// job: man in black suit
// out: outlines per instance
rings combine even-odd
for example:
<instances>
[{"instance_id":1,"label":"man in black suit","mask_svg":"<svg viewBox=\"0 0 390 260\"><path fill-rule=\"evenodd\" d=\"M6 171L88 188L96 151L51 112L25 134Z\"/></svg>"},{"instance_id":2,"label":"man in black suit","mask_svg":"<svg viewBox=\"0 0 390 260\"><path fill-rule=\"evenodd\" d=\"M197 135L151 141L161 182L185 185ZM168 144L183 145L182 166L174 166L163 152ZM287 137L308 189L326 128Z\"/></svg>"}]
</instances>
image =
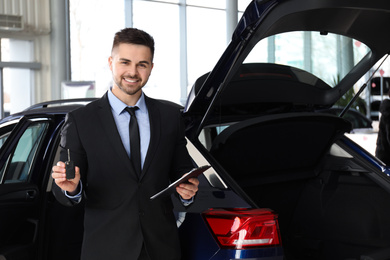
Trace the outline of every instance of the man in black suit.
<instances>
[{"instance_id":1,"label":"man in black suit","mask_svg":"<svg viewBox=\"0 0 390 260\"><path fill-rule=\"evenodd\" d=\"M149 198L188 171L194 166L186 148L186 141L184 135L184 124L178 107L168 103L149 98L142 92L142 88L147 82L153 67L154 41L152 37L143 31L132 28L127 28L115 34L109 65L113 75L113 86L102 98L68 114L62 132L60 161L53 168L52 176L56 184L54 188L60 191L58 196L64 197L67 205L73 205L85 200L84 235L81 259L85 260L112 259L127 259L131 260L142 259L180 259L180 248L176 224L173 212L173 206L170 198L159 198L151 201ZM130 145L133 137L129 135L129 120L137 119L140 138L141 171L137 172L132 161ZM192 178L189 183L180 185L176 190L184 205L190 204L197 191L199 182L196 178ZM66 178L65 162L68 158L68 150L75 167L75 176L72 180ZM128 113L127 107L137 107L135 115Z\"/></svg>"}]
</instances>

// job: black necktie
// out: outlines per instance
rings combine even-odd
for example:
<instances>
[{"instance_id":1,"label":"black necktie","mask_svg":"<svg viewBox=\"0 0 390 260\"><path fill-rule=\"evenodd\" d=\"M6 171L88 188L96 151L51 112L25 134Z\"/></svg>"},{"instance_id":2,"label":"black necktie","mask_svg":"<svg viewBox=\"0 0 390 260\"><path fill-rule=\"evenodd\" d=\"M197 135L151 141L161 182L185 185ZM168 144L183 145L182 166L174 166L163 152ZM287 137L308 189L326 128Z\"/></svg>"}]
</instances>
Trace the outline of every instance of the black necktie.
<instances>
[{"instance_id":1,"label":"black necktie","mask_svg":"<svg viewBox=\"0 0 390 260\"><path fill-rule=\"evenodd\" d=\"M130 158L132 162L136 172L139 177L141 174L141 165L140 144L140 140L139 129L137 119L135 115L135 111L139 108L137 107L126 107L126 111L131 115L129 126L130 140Z\"/></svg>"}]
</instances>

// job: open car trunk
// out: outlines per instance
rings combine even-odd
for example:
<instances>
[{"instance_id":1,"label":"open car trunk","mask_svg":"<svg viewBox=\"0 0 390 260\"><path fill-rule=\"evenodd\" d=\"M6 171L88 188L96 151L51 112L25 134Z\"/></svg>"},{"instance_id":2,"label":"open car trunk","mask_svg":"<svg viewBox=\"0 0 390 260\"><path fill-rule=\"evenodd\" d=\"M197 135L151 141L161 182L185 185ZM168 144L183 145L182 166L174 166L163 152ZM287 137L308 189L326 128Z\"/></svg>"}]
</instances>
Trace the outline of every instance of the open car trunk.
<instances>
[{"instance_id":1,"label":"open car trunk","mask_svg":"<svg viewBox=\"0 0 390 260\"><path fill-rule=\"evenodd\" d=\"M385 178L380 170L364 164L361 156L348 146L349 141L344 136L344 132L349 131L351 126L347 121L335 116L310 113L278 115L255 118L233 124L222 131L211 141L210 153L259 208L269 208L278 213L283 246L286 259L359 259L363 256L372 256L366 259L390 259L390 194L383 185L383 179L380 187L375 178Z\"/></svg>"},{"instance_id":2,"label":"open car trunk","mask_svg":"<svg viewBox=\"0 0 390 260\"><path fill-rule=\"evenodd\" d=\"M350 91L363 91L375 73L377 63L389 54L388 33L379 33L372 29L377 24L387 24L390 20L390 1L347 0L331 1L289 0L255 0L249 5L239 23L228 46L213 70L199 78L193 85L183 112L186 122L186 137L195 144L205 146L204 155L218 175L226 182L228 188L254 208L271 208L278 216L282 245L286 259L390 259L390 193L389 168L349 139L343 134L351 131L351 124L342 118L315 112L330 109Z\"/></svg>"}]
</instances>

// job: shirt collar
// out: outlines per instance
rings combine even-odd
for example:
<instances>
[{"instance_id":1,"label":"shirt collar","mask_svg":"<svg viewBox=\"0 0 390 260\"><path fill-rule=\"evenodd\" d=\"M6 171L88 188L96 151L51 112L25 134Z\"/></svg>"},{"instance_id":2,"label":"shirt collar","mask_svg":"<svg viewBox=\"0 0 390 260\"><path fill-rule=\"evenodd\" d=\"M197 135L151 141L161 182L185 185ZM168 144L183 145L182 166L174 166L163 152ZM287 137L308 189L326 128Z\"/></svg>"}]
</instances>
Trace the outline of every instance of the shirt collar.
<instances>
[{"instance_id":1,"label":"shirt collar","mask_svg":"<svg viewBox=\"0 0 390 260\"><path fill-rule=\"evenodd\" d=\"M110 88L108 92L108 99L111 107L114 112L118 115L122 113L124 111L123 110L128 106L113 94L111 88ZM135 106L139 106L138 107L140 111L141 112L145 113L147 111L144 94L143 91L140 97Z\"/></svg>"}]
</instances>

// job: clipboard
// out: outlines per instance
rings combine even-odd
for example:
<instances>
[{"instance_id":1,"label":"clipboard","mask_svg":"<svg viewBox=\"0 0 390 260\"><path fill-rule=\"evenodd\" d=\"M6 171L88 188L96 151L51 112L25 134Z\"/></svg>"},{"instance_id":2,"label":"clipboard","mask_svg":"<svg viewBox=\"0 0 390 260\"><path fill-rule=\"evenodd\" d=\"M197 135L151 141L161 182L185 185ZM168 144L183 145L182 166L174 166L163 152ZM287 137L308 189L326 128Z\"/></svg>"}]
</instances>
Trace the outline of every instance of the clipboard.
<instances>
[{"instance_id":1,"label":"clipboard","mask_svg":"<svg viewBox=\"0 0 390 260\"><path fill-rule=\"evenodd\" d=\"M162 196L166 196L169 195L175 191L177 186L181 184L182 183L186 182L191 178L195 178L211 167L212 166L207 165L196 168L194 168L190 171L185 174L180 178L179 179L172 183L167 187L149 198L152 200Z\"/></svg>"}]
</instances>

